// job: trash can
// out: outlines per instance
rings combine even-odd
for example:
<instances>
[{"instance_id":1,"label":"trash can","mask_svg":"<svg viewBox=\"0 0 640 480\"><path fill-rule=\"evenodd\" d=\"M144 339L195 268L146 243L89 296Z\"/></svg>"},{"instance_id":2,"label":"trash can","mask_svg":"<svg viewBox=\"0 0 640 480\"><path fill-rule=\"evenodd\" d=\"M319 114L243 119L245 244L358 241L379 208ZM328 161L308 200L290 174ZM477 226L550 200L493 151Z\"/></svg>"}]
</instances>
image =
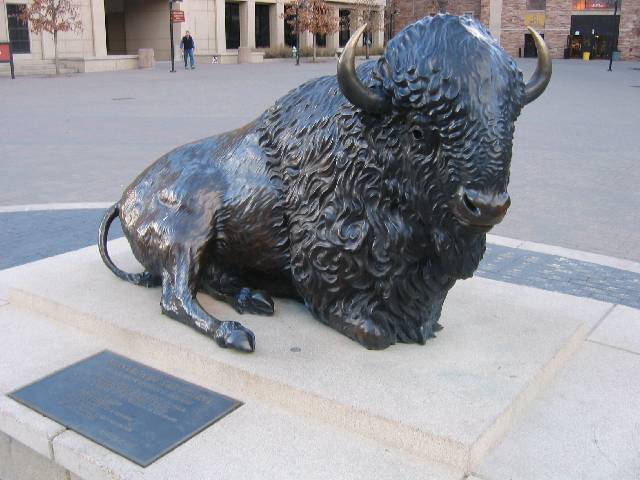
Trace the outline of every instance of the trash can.
<instances>
[{"instance_id":1,"label":"trash can","mask_svg":"<svg viewBox=\"0 0 640 480\"><path fill-rule=\"evenodd\" d=\"M613 54L613 61L620 61L620 52L618 51L614 51Z\"/></svg>"},{"instance_id":2,"label":"trash can","mask_svg":"<svg viewBox=\"0 0 640 480\"><path fill-rule=\"evenodd\" d=\"M583 52L583 61L589 61L590 59L590 52Z\"/></svg>"}]
</instances>

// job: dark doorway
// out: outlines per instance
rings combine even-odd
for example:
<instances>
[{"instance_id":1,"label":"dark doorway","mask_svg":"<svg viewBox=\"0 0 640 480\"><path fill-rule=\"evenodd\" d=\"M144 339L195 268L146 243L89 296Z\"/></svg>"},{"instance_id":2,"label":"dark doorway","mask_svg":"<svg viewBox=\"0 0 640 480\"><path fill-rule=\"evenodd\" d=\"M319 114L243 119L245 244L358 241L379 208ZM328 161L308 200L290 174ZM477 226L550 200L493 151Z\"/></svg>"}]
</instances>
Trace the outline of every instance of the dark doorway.
<instances>
[{"instance_id":1,"label":"dark doorway","mask_svg":"<svg viewBox=\"0 0 640 480\"><path fill-rule=\"evenodd\" d=\"M349 22L350 10L346 9L339 9L339 29L340 27L339 36L339 46L344 47L348 41L350 37L350 27Z\"/></svg>"},{"instance_id":2,"label":"dark doorway","mask_svg":"<svg viewBox=\"0 0 640 480\"><path fill-rule=\"evenodd\" d=\"M288 15L283 19L284 23L284 41L285 45L291 47L296 46L296 37L294 31L293 23L295 20L295 15Z\"/></svg>"},{"instance_id":3,"label":"dark doorway","mask_svg":"<svg viewBox=\"0 0 640 480\"><path fill-rule=\"evenodd\" d=\"M524 49L523 56L526 58L537 58L538 54L537 55L537 50L533 36L530 34L525 34ZM544 34L540 34L541 37L544 38Z\"/></svg>"},{"instance_id":4,"label":"dark doorway","mask_svg":"<svg viewBox=\"0 0 640 480\"><path fill-rule=\"evenodd\" d=\"M240 45L240 26L239 3L225 3L225 13L226 47L228 49L237 49Z\"/></svg>"},{"instance_id":5,"label":"dark doorway","mask_svg":"<svg viewBox=\"0 0 640 480\"><path fill-rule=\"evenodd\" d=\"M584 52L589 52L591 58L608 58L612 47L617 48L615 41L618 35L620 17L611 15L573 15L571 18L570 51L570 56L574 58L581 58Z\"/></svg>"},{"instance_id":6,"label":"dark doorway","mask_svg":"<svg viewBox=\"0 0 640 480\"><path fill-rule=\"evenodd\" d=\"M327 38L326 34L316 34L315 37L316 46L320 48L326 48L326 44Z\"/></svg>"},{"instance_id":7,"label":"dark doorway","mask_svg":"<svg viewBox=\"0 0 640 480\"><path fill-rule=\"evenodd\" d=\"M15 54L26 54L30 53L30 44L28 23L20 20L20 16L23 12L26 6L23 4L7 4L6 8L8 20L8 27L9 39L11 47L11 51Z\"/></svg>"},{"instance_id":8,"label":"dark doorway","mask_svg":"<svg viewBox=\"0 0 640 480\"><path fill-rule=\"evenodd\" d=\"M127 54L126 43L124 0L105 0L104 5L105 13L106 46L108 55L122 55Z\"/></svg>"},{"instance_id":9,"label":"dark doorway","mask_svg":"<svg viewBox=\"0 0 640 480\"><path fill-rule=\"evenodd\" d=\"M270 45L270 36L269 13L270 5L260 4L255 4L255 43L257 48L268 48Z\"/></svg>"}]
</instances>

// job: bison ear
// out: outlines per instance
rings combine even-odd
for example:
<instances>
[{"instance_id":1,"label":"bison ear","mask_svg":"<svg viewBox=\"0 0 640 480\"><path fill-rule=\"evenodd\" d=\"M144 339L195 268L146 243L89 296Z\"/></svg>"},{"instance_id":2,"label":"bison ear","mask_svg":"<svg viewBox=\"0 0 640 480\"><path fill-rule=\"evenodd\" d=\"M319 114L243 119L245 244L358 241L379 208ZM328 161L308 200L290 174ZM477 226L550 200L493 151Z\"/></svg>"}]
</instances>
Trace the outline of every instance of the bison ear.
<instances>
[{"instance_id":1,"label":"bison ear","mask_svg":"<svg viewBox=\"0 0 640 480\"><path fill-rule=\"evenodd\" d=\"M355 67L355 50L360 37L368 25L364 23L353 35L347 43L338 61L337 72L337 79L342 93L353 105L360 108L368 113L377 114L388 112L391 108L391 103L389 97L380 92L369 88L362 84L357 75Z\"/></svg>"},{"instance_id":2,"label":"bison ear","mask_svg":"<svg viewBox=\"0 0 640 480\"><path fill-rule=\"evenodd\" d=\"M538 54L538 60L536 70L525 87L525 105L538 98L545 90L551 78L552 72L552 64L549 51L544 41L538 33L529 26L527 28L533 37L535 42Z\"/></svg>"}]
</instances>

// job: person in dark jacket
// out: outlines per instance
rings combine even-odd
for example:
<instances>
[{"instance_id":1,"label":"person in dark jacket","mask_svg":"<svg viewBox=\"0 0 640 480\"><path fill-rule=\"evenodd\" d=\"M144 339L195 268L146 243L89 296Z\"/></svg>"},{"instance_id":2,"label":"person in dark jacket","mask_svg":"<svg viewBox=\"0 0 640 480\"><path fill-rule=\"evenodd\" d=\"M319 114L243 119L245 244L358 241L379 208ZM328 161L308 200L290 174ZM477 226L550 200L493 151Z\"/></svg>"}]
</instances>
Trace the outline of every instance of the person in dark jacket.
<instances>
[{"instance_id":1,"label":"person in dark jacket","mask_svg":"<svg viewBox=\"0 0 640 480\"><path fill-rule=\"evenodd\" d=\"M188 58L190 62L191 69L195 69L195 62L194 58L195 42L189 31L186 31L185 35L182 39L180 43L180 48L182 52L184 60L185 69L188 69Z\"/></svg>"}]
</instances>

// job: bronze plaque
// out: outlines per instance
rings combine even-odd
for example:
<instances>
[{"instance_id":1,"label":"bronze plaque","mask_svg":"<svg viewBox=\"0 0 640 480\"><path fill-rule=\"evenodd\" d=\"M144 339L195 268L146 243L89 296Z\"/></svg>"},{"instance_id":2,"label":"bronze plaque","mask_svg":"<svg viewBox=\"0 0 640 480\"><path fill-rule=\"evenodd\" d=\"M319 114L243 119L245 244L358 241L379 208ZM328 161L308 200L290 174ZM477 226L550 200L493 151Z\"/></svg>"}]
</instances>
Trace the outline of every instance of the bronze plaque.
<instances>
[{"instance_id":1,"label":"bronze plaque","mask_svg":"<svg viewBox=\"0 0 640 480\"><path fill-rule=\"evenodd\" d=\"M198 386L108 351L103 351L11 393L10 397L143 467L147 466L160 457L242 405L239 401Z\"/></svg>"}]
</instances>

